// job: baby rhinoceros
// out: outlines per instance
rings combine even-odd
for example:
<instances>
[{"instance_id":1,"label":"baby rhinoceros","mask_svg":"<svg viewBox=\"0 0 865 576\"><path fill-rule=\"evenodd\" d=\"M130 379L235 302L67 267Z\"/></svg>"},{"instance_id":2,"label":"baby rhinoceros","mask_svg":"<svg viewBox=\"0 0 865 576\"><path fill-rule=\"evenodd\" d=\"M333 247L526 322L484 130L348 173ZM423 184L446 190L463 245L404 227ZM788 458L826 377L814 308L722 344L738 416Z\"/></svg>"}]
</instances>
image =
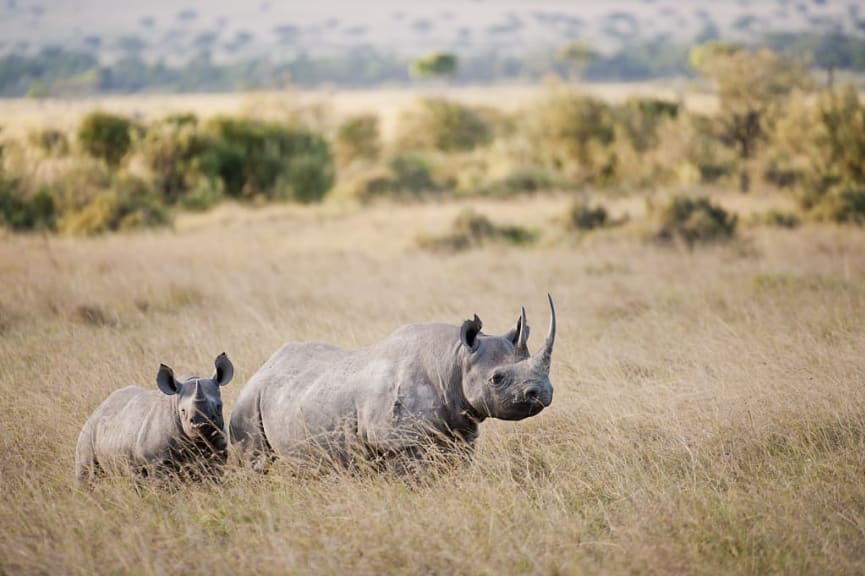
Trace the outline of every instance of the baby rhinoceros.
<instances>
[{"instance_id":1,"label":"baby rhinoceros","mask_svg":"<svg viewBox=\"0 0 865 576\"><path fill-rule=\"evenodd\" d=\"M193 477L219 476L227 458L227 443L220 388L230 382L233 376L233 364L223 352L215 360L216 373L211 379L194 377L181 381L176 380L171 367L161 364L156 379L159 391L131 386L115 391L96 410L86 422L79 436L76 452L76 478L79 484L88 484L98 472L129 473L140 477L169 474L189 474Z\"/></svg>"}]
</instances>

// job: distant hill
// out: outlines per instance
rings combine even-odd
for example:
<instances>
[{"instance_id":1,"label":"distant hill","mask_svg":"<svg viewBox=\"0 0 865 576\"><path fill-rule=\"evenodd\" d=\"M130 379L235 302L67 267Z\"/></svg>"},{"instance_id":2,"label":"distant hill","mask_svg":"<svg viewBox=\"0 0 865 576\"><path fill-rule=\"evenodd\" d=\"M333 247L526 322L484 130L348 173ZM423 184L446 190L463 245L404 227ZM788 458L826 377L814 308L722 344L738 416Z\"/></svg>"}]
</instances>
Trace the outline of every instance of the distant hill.
<instances>
[{"instance_id":1,"label":"distant hill","mask_svg":"<svg viewBox=\"0 0 865 576\"><path fill-rule=\"evenodd\" d=\"M582 73L586 79L631 80L687 74L687 49L695 42L718 38L748 43L761 43L841 67L865 67L865 11L858 0L707 1L703 0L611 0L603 2L552 0L377 0L373 2L322 0L315 2L160 0L122 4L107 0L0 0L0 96L83 94L108 91L216 91L279 87L288 83L306 85L366 85L409 81L407 63L432 49L456 52L460 62L455 82L487 82L505 79L536 79L550 73L567 74L569 69L555 58L563 44L580 38L598 54Z\"/></svg>"},{"instance_id":2,"label":"distant hill","mask_svg":"<svg viewBox=\"0 0 865 576\"><path fill-rule=\"evenodd\" d=\"M372 2L324 0L314 2L159 0L119 3L113 0L0 0L0 55L12 52L35 52L45 45L92 51L103 63L135 53L146 60L184 61L205 50L217 61L267 56L279 61L305 51L316 56L339 54L360 46L412 56L434 48L480 53L492 48L514 54L558 46L570 39L584 38L602 52L613 52L625 43L661 40L684 44L699 36L719 35L745 41L766 33L794 31L860 33L865 29L865 11L858 0L788 0L766 1L644 0L581 1L549 0L377 0Z\"/></svg>"}]
</instances>

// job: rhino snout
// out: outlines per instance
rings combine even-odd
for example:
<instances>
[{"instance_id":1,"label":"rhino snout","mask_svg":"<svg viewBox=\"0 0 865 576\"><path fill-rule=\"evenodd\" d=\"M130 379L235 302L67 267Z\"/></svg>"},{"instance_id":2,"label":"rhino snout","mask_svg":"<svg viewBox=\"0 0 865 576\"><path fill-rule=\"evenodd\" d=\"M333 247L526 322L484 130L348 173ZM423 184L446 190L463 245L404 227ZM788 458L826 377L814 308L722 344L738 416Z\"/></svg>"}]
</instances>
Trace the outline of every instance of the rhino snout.
<instances>
[{"instance_id":1,"label":"rhino snout","mask_svg":"<svg viewBox=\"0 0 865 576\"><path fill-rule=\"evenodd\" d=\"M535 383L528 386L523 393L523 399L525 403L532 405L539 405L543 407L546 407L550 405L552 401L553 391L551 384L547 383L539 384Z\"/></svg>"}]
</instances>

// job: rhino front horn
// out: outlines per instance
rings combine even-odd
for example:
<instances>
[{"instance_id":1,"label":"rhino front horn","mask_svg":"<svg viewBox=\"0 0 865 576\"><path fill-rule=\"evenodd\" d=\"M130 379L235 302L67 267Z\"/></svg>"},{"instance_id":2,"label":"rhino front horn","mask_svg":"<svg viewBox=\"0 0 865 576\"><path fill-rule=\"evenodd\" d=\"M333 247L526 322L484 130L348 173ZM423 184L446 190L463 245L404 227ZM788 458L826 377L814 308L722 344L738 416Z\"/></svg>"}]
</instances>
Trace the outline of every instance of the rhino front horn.
<instances>
[{"instance_id":1,"label":"rhino front horn","mask_svg":"<svg viewBox=\"0 0 865 576\"><path fill-rule=\"evenodd\" d=\"M551 316L548 334L542 349L538 353L531 361L533 369L538 373L544 376L548 376L550 371L551 357L554 345L556 329L556 316L554 304L551 296L548 294L551 311Z\"/></svg>"}]
</instances>

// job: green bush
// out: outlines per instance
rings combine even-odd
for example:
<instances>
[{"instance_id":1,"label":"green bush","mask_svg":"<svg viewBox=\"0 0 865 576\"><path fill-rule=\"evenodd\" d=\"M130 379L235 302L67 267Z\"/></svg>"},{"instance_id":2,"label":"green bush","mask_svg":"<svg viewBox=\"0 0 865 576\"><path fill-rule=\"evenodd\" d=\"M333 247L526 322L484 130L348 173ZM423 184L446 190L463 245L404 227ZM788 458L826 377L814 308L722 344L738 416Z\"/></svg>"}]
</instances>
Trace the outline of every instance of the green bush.
<instances>
[{"instance_id":1,"label":"green bush","mask_svg":"<svg viewBox=\"0 0 865 576\"><path fill-rule=\"evenodd\" d=\"M725 178L732 176L736 172L737 160L735 154L722 141L717 135L717 120L711 117L695 115L691 117L690 122L693 128L692 137L688 143L688 148L685 152L688 162L697 168L699 175L699 182L707 184L716 183Z\"/></svg>"},{"instance_id":2,"label":"green bush","mask_svg":"<svg viewBox=\"0 0 865 576\"><path fill-rule=\"evenodd\" d=\"M415 194L437 190L438 188L432 176L430 166L425 157L412 153L405 153L394 156L389 163L389 167L393 175L392 188L398 192L408 192Z\"/></svg>"},{"instance_id":3,"label":"green bush","mask_svg":"<svg viewBox=\"0 0 865 576\"><path fill-rule=\"evenodd\" d=\"M335 143L335 152L341 166L359 159L366 160L375 160L379 154L381 145L378 116L372 114L361 114L349 118L340 125L337 131Z\"/></svg>"},{"instance_id":4,"label":"green bush","mask_svg":"<svg viewBox=\"0 0 865 576\"><path fill-rule=\"evenodd\" d=\"M590 206L586 201L576 201L568 208L566 216L566 224L569 229L579 231L587 231L605 227L610 223L609 215L606 209L602 206Z\"/></svg>"},{"instance_id":5,"label":"green bush","mask_svg":"<svg viewBox=\"0 0 865 576\"><path fill-rule=\"evenodd\" d=\"M110 167L116 167L125 156L131 148L133 123L126 117L102 112L94 112L87 115L83 120L78 132L78 138L87 153L96 158L103 159Z\"/></svg>"},{"instance_id":6,"label":"green bush","mask_svg":"<svg viewBox=\"0 0 865 576\"><path fill-rule=\"evenodd\" d=\"M806 193L800 197L800 204L810 218L820 222L829 222L843 224L865 224L865 184L856 184L849 182L838 182L813 188L811 193Z\"/></svg>"},{"instance_id":7,"label":"green bush","mask_svg":"<svg viewBox=\"0 0 865 576\"><path fill-rule=\"evenodd\" d=\"M656 146L658 142L658 128L665 121L677 118L679 111L679 105L673 102L652 98L632 98L614 110L616 124L621 127L621 132L638 152L643 152Z\"/></svg>"},{"instance_id":8,"label":"green bush","mask_svg":"<svg viewBox=\"0 0 865 576\"><path fill-rule=\"evenodd\" d=\"M56 208L54 200L46 190L42 190L29 198L23 197L17 190L14 182L4 179L0 175L0 223L15 231L40 230L51 230L55 229L56 213Z\"/></svg>"},{"instance_id":9,"label":"green bush","mask_svg":"<svg viewBox=\"0 0 865 576\"><path fill-rule=\"evenodd\" d=\"M609 175L611 157L607 148L615 139L615 122L612 109L608 104L593 98L565 91L555 91L524 112L525 128L532 152L540 164L583 182L591 182Z\"/></svg>"},{"instance_id":10,"label":"green bush","mask_svg":"<svg viewBox=\"0 0 865 576\"><path fill-rule=\"evenodd\" d=\"M487 145L493 140L494 130L491 122L481 110L443 99L437 98L429 98L421 101L416 108L404 112L400 117L396 138L398 146L403 149L435 149L446 152L456 152L467 151Z\"/></svg>"},{"instance_id":11,"label":"green bush","mask_svg":"<svg viewBox=\"0 0 865 576\"><path fill-rule=\"evenodd\" d=\"M193 187L185 192L180 198L179 205L186 209L196 211L203 211L213 206L219 202L224 198L224 189L221 180L203 177L199 177Z\"/></svg>"},{"instance_id":12,"label":"green bush","mask_svg":"<svg viewBox=\"0 0 865 576\"><path fill-rule=\"evenodd\" d=\"M705 243L726 240L734 236L737 224L737 218L735 214L730 214L721 207L714 204L706 198L695 198L684 196L675 196L660 208L650 205L650 213L656 220L655 238L662 241L681 241L690 247L698 243Z\"/></svg>"},{"instance_id":13,"label":"green bush","mask_svg":"<svg viewBox=\"0 0 865 576\"><path fill-rule=\"evenodd\" d=\"M495 224L488 218L470 209L466 209L459 214L452 223L450 232L440 237L422 236L418 238L418 243L422 248L438 251L458 251L482 246L491 242L518 245L530 244L536 240L538 233L519 226L504 226Z\"/></svg>"},{"instance_id":14,"label":"green bush","mask_svg":"<svg viewBox=\"0 0 865 576\"><path fill-rule=\"evenodd\" d=\"M58 222L58 229L63 233L90 235L106 232L163 225L169 222L168 214L158 193L142 180L130 177L123 177L118 179L110 189L99 191L90 201L79 208L64 213Z\"/></svg>"},{"instance_id":15,"label":"green bush","mask_svg":"<svg viewBox=\"0 0 865 576\"><path fill-rule=\"evenodd\" d=\"M202 177L200 170L201 157L213 146L212 138L197 128L197 121L193 115L168 116L150 127L138 147L146 163L153 173L154 185L167 204L182 203L188 202L185 196L193 190L199 190Z\"/></svg>"},{"instance_id":16,"label":"green bush","mask_svg":"<svg viewBox=\"0 0 865 576\"><path fill-rule=\"evenodd\" d=\"M752 220L752 223L790 229L797 228L801 223L800 217L793 213L776 210L770 210L762 214L755 215Z\"/></svg>"},{"instance_id":17,"label":"green bush","mask_svg":"<svg viewBox=\"0 0 865 576\"><path fill-rule=\"evenodd\" d=\"M548 170L536 167L519 167L510 171L505 177L489 186L487 191L497 195L506 195L517 194L527 192L535 192L552 189L557 186L557 180Z\"/></svg>"},{"instance_id":18,"label":"green bush","mask_svg":"<svg viewBox=\"0 0 865 576\"><path fill-rule=\"evenodd\" d=\"M790 160L782 157L770 156L766 160L763 170L762 178L768 183L778 188L794 188L803 178L802 171L792 167Z\"/></svg>"},{"instance_id":19,"label":"green bush","mask_svg":"<svg viewBox=\"0 0 865 576\"><path fill-rule=\"evenodd\" d=\"M394 181L391 171L385 167L380 165L368 166L364 165L349 167L340 172L339 181L334 190L334 194L360 201L365 202L390 194L394 192Z\"/></svg>"},{"instance_id":20,"label":"green bush","mask_svg":"<svg viewBox=\"0 0 865 576\"><path fill-rule=\"evenodd\" d=\"M226 195L237 198L247 198L262 196L268 199L292 199L305 202L320 200L332 186L334 177L333 162L328 144L321 136L302 129L287 127L271 123L249 120L222 118L212 122L211 130L215 138L211 145L201 157L199 167L206 176L221 178Z\"/></svg>"},{"instance_id":21,"label":"green bush","mask_svg":"<svg viewBox=\"0 0 865 576\"><path fill-rule=\"evenodd\" d=\"M817 135L817 143L831 174L844 181L859 184L865 182L865 107L860 100L858 92L851 85L837 91L828 91L823 94L818 104L819 119L822 129Z\"/></svg>"}]
</instances>

